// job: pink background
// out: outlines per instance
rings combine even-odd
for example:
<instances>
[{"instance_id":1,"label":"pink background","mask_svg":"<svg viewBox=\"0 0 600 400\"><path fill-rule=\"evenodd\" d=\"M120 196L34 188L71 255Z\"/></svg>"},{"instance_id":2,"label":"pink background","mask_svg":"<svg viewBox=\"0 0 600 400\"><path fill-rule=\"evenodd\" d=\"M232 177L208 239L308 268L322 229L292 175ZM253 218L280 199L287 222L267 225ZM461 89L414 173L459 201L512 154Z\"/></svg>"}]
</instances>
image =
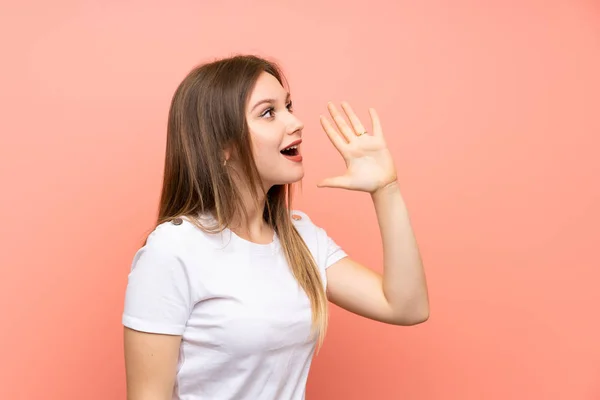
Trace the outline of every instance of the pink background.
<instances>
[{"instance_id":1,"label":"pink background","mask_svg":"<svg viewBox=\"0 0 600 400\"><path fill-rule=\"evenodd\" d=\"M0 399L88 400L125 399L121 314L126 277L133 254L154 220L161 180L167 110L175 87L194 64L243 51L272 57L281 62L291 83L296 111L305 122L306 177L298 207L304 210L358 260L377 269L382 262L377 227L368 195L314 187L321 178L342 172L343 162L319 127L318 116L326 111L326 102L348 100L367 123L369 105L378 110L397 165L427 269L432 308L430 321L418 327L396 328L361 319L334 307L329 335L310 375L307 399L446 399L600 399L600 258L598 254L600 213L600 22L599 1L464 1L183 1L3 1L0 14L1 73L0 78L1 280Z\"/></svg>"}]
</instances>

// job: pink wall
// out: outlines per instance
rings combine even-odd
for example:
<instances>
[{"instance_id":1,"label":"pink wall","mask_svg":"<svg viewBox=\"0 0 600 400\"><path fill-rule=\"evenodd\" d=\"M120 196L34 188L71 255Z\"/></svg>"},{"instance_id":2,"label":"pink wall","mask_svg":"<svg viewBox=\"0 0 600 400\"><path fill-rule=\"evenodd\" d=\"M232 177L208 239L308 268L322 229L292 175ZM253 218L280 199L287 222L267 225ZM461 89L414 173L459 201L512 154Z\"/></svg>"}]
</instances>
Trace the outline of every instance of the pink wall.
<instances>
[{"instance_id":1,"label":"pink wall","mask_svg":"<svg viewBox=\"0 0 600 400\"><path fill-rule=\"evenodd\" d=\"M386 1L222 1L124 1L40 0L33 2L4 2L0 16L2 59L0 79L0 179L2 183L0 245L2 319L0 377L0 399L89 400L124 399L121 310L129 263L154 217L161 178L167 108L176 85L195 63L236 52L253 52L278 58L291 81L297 113L304 119L307 174L300 205L357 259L376 268L381 261L376 222L367 195L315 188L317 180L341 171L342 162L318 126L327 101L349 100L367 121L366 106L377 107L397 161L403 188L420 241L430 283L432 318L425 325L409 328L383 326L335 309L325 348L315 362L308 389L308 399L444 399L562 399L600 399L600 258L593 246L599 244L600 193L600 6L597 1Z\"/></svg>"}]
</instances>

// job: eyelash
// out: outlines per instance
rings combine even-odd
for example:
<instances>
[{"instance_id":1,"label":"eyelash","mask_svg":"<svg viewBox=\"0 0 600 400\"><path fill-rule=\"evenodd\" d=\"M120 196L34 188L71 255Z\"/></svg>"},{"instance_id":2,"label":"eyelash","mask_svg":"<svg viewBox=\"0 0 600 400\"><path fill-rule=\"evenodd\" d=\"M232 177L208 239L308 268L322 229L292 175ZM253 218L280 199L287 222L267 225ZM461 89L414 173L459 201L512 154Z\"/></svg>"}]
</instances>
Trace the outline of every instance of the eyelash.
<instances>
[{"instance_id":1,"label":"eyelash","mask_svg":"<svg viewBox=\"0 0 600 400\"><path fill-rule=\"evenodd\" d=\"M274 111L274 108L272 107L270 107L264 111L261 115L261 117L266 117L266 114L270 112ZM286 107L291 114L293 111L293 106L292 102L289 102L286 106Z\"/></svg>"}]
</instances>

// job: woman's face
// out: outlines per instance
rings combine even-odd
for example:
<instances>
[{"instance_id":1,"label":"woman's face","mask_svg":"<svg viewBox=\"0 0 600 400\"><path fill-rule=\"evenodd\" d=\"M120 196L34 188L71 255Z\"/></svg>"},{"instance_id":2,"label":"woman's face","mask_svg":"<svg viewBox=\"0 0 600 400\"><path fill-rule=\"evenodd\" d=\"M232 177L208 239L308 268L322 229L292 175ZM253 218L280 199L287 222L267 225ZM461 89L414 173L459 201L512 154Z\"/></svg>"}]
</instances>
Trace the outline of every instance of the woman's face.
<instances>
[{"instance_id":1,"label":"woman's face","mask_svg":"<svg viewBox=\"0 0 600 400\"><path fill-rule=\"evenodd\" d=\"M250 96L246 111L246 116L250 132L253 149L253 153L259 174L267 189L274 185L286 184L296 182L302 179L304 175L304 170L302 162L301 145L303 124L292 112L292 104L288 93L274 76L264 71L259 78Z\"/></svg>"}]
</instances>

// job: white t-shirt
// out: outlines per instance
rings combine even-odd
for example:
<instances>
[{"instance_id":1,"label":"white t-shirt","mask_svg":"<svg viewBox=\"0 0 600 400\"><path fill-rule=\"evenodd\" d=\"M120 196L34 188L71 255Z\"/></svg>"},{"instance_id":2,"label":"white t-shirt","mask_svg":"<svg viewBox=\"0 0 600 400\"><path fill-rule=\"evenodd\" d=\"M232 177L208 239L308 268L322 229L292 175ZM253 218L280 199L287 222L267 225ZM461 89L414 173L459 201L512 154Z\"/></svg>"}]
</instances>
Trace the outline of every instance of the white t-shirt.
<instances>
[{"instance_id":1,"label":"white t-shirt","mask_svg":"<svg viewBox=\"0 0 600 400\"><path fill-rule=\"evenodd\" d=\"M145 246L135 254L128 280L122 324L134 330L156 333L182 335L176 380L173 396L175 400L304 400L305 386L315 347L315 339L310 337L311 311L309 300L292 275L276 235L270 244L256 244L242 239L229 230L216 234L204 233L186 220L182 224L162 223L150 234ZM293 222L314 257L326 286L326 269L347 254L319 227L313 224L307 215L299 211L293 211Z\"/></svg>"}]
</instances>

